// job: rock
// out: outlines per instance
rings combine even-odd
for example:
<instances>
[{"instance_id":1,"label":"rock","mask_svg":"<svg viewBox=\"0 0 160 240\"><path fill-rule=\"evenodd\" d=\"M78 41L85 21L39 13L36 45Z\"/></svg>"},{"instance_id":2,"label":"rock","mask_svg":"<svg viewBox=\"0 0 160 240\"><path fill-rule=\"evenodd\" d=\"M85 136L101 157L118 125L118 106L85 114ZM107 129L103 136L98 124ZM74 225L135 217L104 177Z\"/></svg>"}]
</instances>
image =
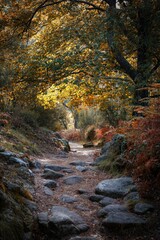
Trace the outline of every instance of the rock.
<instances>
[{"instance_id":1,"label":"rock","mask_svg":"<svg viewBox=\"0 0 160 240\"><path fill-rule=\"evenodd\" d=\"M124 201L139 201L140 199L139 193L136 191L132 192L131 192L127 194L124 198Z\"/></svg>"},{"instance_id":2,"label":"rock","mask_svg":"<svg viewBox=\"0 0 160 240\"><path fill-rule=\"evenodd\" d=\"M60 198L60 200L66 203L71 203L79 201L74 197L67 195L62 195Z\"/></svg>"},{"instance_id":3,"label":"rock","mask_svg":"<svg viewBox=\"0 0 160 240\"><path fill-rule=\"evenodd\" d=\"M5 152L5 150L1 145L0 148L0 152Z\"/></svg>"},{"instance_id":4,"label":"rock","mask_svg":"<svg viewBox=\"0 0 160 240\"><path fill-rule=\"evenodd\" d=\"M97 238L93 237L87 237L75 236L77 237L73 237L68 240L99 240Z\"/></svg>"},{"instance_id":5,"label":"rock","mask_svg":"<svg viewBox=\"0 0 160 240\"><path fill-rule=\"evenodd\" d=\"M79 194L89 194L89 191L84 189L78 189L77 192Z\"/></svg>"},{"instance_id":6,"label":"rock","mask_svg":"<svg viewBox=\"0 0 160 240\"><path fill-rule=\"evenodd\" d=\"M83 177L74 175L75 176L70 176L63 179L65 180L63 180L65 184L69 185L73 185L81 182L84 180Z\"/></svg>"},{"instance_id":7,"label":"rock","mask_svg":"<svg viewBox=\"0 0 160 240\"><path fill-rule=\"evenodd\" d=\"M108 215L109 213L113 212L117 213L118 212L128 212L128 210L126 206L125 205L117 204L112 204L108 205L103 208L99 211L97 215L99 216L97 217L104 217Z\"/></svg>"},{"instance_id":8,"label":"rock","mask_svg":"<svg viewBox=\"0 0 160 240\"><path fill-rule=\"evenodd\" d=\"M3 159L7 160L11 157L16 155L15 154L9 151L0 151L0 156L2 160L3 157Z\"/></svg>"},{"instance_id":9,"label":"rock","mask_svg":"<svg viewBox=\"0 0 160 240\"><path fill-rule=\"evenodd\" d=\"M20 193L21 187L17 184L7 181L4 182L4 183L8 190L13 192Z\"/></svg>"},{"instance_id":10,"label":"rock","mask_svg":"<svg viewBox=\"0 0 160 240\"><path fill-rule=\"evenodd\" d=\"M99 163L105 161L107 159L106 155L102 155L96 158L96 159L92 164L92 166L98 165Z\"/></svg>"},{"instance_id":11,"label":"rock","mask_svg":"<svg viewBox=\"0 0 160 240\"><path fill-rule=\"evenodd\" d=\"M45 186L52 189L52 188L56 188L58 185L56 181L52 180L48 180L44 183L44 187Z\"/></svg>"},{"instance_id":12,"label":"rock","mask_svg":"<svg viewBox=\"0 0 160 240\"><path fill-rule=\"evenodd\" d=\"M26 206L32 211L36 211L37 209L37 204L36 203L25 198L23 198L23 201Z\"/></svg>"},{"instance_id":13,"label":"rock","mask_svg":"<svg viewBox=\"0 0 160 240\"><path fill-rule=\"evenodd\" d=\"M79 172L84 172L88 170L88 168L86 167L80 166L76 166L76 170L81 171Z\"/></svg>"},{"instance_id":14,"label":"rock","mask_svg":"<svg viewBox=\"0 0 160 240\"><path fill-rule=\"evenodd\" d=\"M125 165L124 164L125 162L123 157L122 156L123 153L127 146L126 142L126 138L125 135L121 134L117 134L116 133L110 142L108 142L102 147L101 152L101 156L96 159L94 163L97 164L101 163L99 162L110 160L114 155L115 163L119 168L123 168L121 167Z\"/></svg>"},{"instance_id":15,"label":"rock","mask_svg":"<svg viewBox=\"0 0 160 240\"><path fill-rule=\"evenodd\" d=\"M114 198L106 197L105 197L101 200L100 200L99 204L104 207L105 206L110 205L108 204L113 204L117 202Z\"/></svg>"},{"instance_id":16,"label":"rock","mask_svg":"<svg viewBox=\"0 0 160 240\"><path fill-rule=\"evenodd\" d=\"M38 222L40 226L41 229L43 230L48 228L48 212L42 212L38 214Z\"/></svg>"},{"instance_id":17,"label":"rock","mask_svg":"<svg viewBox=\"0 0 160 240\"><path fill-rule=\"evenodd\" d=\"M72 211L71 211L67 208L60 206L53 206L51 211L52 213L50 217L49 218L49 228L51 233L53 237L63 237L67 235L79 233L87 231L89 227L88 226L80 216L76 213Z\"/></svg>"},{"instance_id":18,"label":"rock","mask_svg":"<svg viewBox=\"0 0 160 240\"><path fill-rule=\"evenodd\" d=\"M112 228L119 227L121 229L123 227L133 227L142 226L146 224L146 220L143 219L138 216L135 215L131 213L123 212L110 212L107 217L102 221L102 225L109 228L114 227Z\"/></svg>"},{"instance_id":19,"label":"rock","mask_svg":"<svg viewBox=\"0 0 160 240\"><path fill-rule=\"evenodd\" d=\"M21 159L16 157L11 156L8 160L10 161L7 163L12 164L19 164L17 165L27 167L30 165Z\"/></svg>"},{"instance_id":20,"label":"rock","mask_svg":"<svg viewBox=\"0 0 160 240\"><path fill-rule=\"evenodd\" d=\"M122 178L108 179L103 181L99 183L96 187L95 192L99 194L114 198L123 197L131 191L135 191L135 187L136 188L133 181L131 177L120 177Z\"/></svg>"},{"instance_id":21,"label":"rock","mask_svg":"<svg viewBox=\"0 0 160 240\"><path fill-rule=\"evenodd\" d=\"M83 144L83 147L86 148L90 148L94 147L94 144L91 142L90 142Z\"/></svg>"},{"instance_id":22,"label":"rock","mask_svg":"<svg viewBox=\"0 0 160 240\"><path fill-rule=\"evenodd\" d=\"M54 192L49 188L48 187L44 187L44 193L49 196L53 196Z\"/></svg>"},{"instance_id":23,"label":"rock","mask_svg":"<svg viewBox=\"0 0 160 240\"><path fill-rule=\"evenodd\" d=\"M77 166L86 166L86 162L81 161L77 160L78 161L74 161L70 163L70 165Z\"/></svg>"},{"instance_id":24,"label":"rock","mask_svg":"<svg viewBox=\"0 0 160 240\"><path fill-rule=\"evenodd\" d=\"M40 169L42 167L41 163L37 160L29 160L29 167L31 168Z\"/></svg>"},{"instance_id":25,"label":"rock","mask_svg":"<svg viewBox=\"0 0 160 240\"><path fill-rule=\"evenodd\" d=\"M45 169L49 169L55 171L59 171L63 170L68 169L68 168L64 166L54 165L45 165L44 167Z\"/></svg>"},{"instance_id":26,"label":"rock","mask_svg":"<svg viewBox=\"0 0 160 240\"><path fill-rule=\"evenodd\" d=\"M49 169L45 169L44 172L44 174L42 176L43 178L48 179L57 179L63 177L64 175L60 173L58 173L55 171Z\"/></svg>"},{"instance_id":27,"label":"rock","mask_svg":"<svg viewBox=\"0 0 160 240\"><path fill-rule=\"evenodd\" d=\"M150 204L146 203L137 203L134 208L134 212L138 214L145 214L146 213L154 210L154 206Z\"/></svg>"},{"instance_id":28,"label":"rock","mask_svg":"<svg viewBox=\"0 0 160 240\"><path fill-rule=\"evenodd\" d=\"M104 195L100 195L94 194L95 195L91 195L89 198L90 201L95 202L100 202L105 196Z\"/></svg>"},{"instance_id":29,"label":"rock","mask_svg":"<svg viewBox=\"0 0 160 240\"><path fill-rule=\"evenodd\" d=\"M90 209L82 205L79 205L75 207L77 209L81 211L90 211Z\"/></svg>"},{"instance_id":30,"label":"rock","mask_svg":"<svg viewBox=\"0 0 160 240\"><path fill-rule=\"evenodd\" d=\"M68 141L64 139L60 138L55 138L57 137L53 138L53 140L56 146L60 148L62 150L66 152L69 152L70 150L70 146Z\"/></svg>"},{"instance_id":31,"label":"rock","mask_svg":"<svg viewBox=\"0 0 160 240\"><path fill-rule=\"evenodd\" d=\"M68 168L69 169L63 169L62 172L67 173L73 173L74 171L73 170Z\"/></svg>"}]
</instances>

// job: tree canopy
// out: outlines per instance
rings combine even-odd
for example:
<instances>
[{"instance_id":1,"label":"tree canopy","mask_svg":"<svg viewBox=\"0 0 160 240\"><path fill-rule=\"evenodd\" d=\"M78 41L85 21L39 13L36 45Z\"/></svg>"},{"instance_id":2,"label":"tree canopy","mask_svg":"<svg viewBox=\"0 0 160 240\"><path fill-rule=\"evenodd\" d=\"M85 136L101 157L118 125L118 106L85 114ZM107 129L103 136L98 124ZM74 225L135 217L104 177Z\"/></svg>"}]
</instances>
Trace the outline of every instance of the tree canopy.
<instances>
[{"instance_id":1,"label":"tree canopy","mask_svg":"<svg viewBox=\"0 0 160 240\"><path fill-rule=\"evenodd\" d=\"M148 88L153 82L158 80L158 74L160 63L160 33L159 29L160 9L160 4L158 0L138 1L122 1L108 0L90 1L74 0L66 1L62 0L58 1L53 0L37 1L14 1L3 1L3 6L1 12L1 31L2 35L1 42L2 54L1 63L2 87L8 86L12 93L11 100L21 98L21 92L24 99L30 99L31 92L35 100L37 95L50 88L54 84L60 85L63 82L62 88L70 87L75 92L78 87L82 100L82 95L87 97L90 94L92 100L97 98L98 95L107 99L113 98L116 94L121 98L128 96L132 96L131 89L134 91L134 104L142 103L148 96Z\"/></svg>"}]
</instances>

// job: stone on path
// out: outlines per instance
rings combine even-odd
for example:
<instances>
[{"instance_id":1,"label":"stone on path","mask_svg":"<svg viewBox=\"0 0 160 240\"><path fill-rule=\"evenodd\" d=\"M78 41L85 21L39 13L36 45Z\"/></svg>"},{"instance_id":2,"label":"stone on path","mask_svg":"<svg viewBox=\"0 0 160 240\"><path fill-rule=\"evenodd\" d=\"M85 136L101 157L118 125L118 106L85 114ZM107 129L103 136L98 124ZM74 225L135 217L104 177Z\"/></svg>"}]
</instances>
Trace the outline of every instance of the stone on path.
<instances>
[{"instance_id":1,"label":"stone on path","mask_svg":"<svg viewBox=\"0 0 160 240\"><path fill-rule=\"evenodd\" d=\"M44 192L46 195L53 196L54 192L49 188L48 187L44 187Z\"/></svg>"},{"instance_id":2,"label":"stone on path","mask_svg":"<svg viewBox=\"0 0 160 240\"><path fill-rule=\"evenodd\" d=\"M104 217L108 215L110 213L124 212L128 212L128 210L126 206L121 204L111 204L104 207L105 208L100 209L97 215L99 216L97 217Z\"/></svg>"},{"instance_id":3,"label":"stone on path","mask_svg":"<svg viewBox=\"0 0 160 240\"><path fill-rule=\"evenodd\" d=\"M84 232L88 230L89 228L87 224L84 221L78 214L74 212L69 210L68 208L60 206L53 206L51 211L51 215L49 218L49 223L48 223L50 231L54 237L60 237L68 235L73 234Z\"/></svg>"},{"instance_id":4,"label":"stone on path","mask_svg":"<svg viewBox=\"0 0 160 240\"><path fill-rule=\"evenodd\" d=\"M83 205L77 205L75 208L81 211L89 211L91 210Z\"/></svg>"},{"instance_id":5,"label":"stone on path","mask_svg":"<svg viewBox=\"0 0 160 240\"><path fill-rule=\"evenodd\" d=\"M89 191L85 189L78 189L77 192L79 194L89 194Z\"/></svg>"},{"instance_id":6,"label":"stone on path","mask_svg":"<svg viewBox=\"0 0 160 240\"><path fill-rule=\"evenodd\" d=\"M45 169L44 172L44 174L42 176L43 178L48 179L57 179L63 177L64 175L60 173L58 173L55 171L49 169Z\"/></svg>"},{"instance_id":7,"label":"stone on path","mask_svg":"<svg viewBox=\"0 0 160 240\"><path fill-rule=\"evenodd\" d=\"M65 180L63 180L65 184L70 185L74 185L74 184L82 182L84 179L84 178L80 176L74 175L75 176L70 176L63 179Z\"/></svg>"},{"instance_id":8,"label":"stone on path","mask_svg":"<svg viewBox=\"0 0 160 240\"><path fill-rule=\"evenodd\" d=\"M140 196L138 192L136 191L132 192L131 192L127 194L124 198L124 201L139 201L140 200Z\"/></svg>"},{"instance_id":9,"label":"stone on path","mask_svg":"<svg viewBox=\"0 0 160 240\"><path fill-rule=\"evenodd\" d=\"M90 201L95 202L99 202L106 196L102 195L94 194L95 195L91 195L89 198Z\"/></svg>"},{"instance_id":10,"label":"stone on path","mask_svg":"<svg viewBox=\"0 0 160 240\"><path fill-rule=\"evenodd\" d=\"M104 207L105 206L116 203L117 201L113 198L108 197L104 197L99 203L100 205Z\"/></svg>"},{"instance_id":11,"label":"stone on path","mask_svg":"<svg viewBox=\"0 0 160 240\"><path fill-rule=\"evenodd\" d=\"M110 212L107 217L102 221L102 225L109 228L112 227L120 227L118 228L125 227L133 227L142 226L146 224L146 220L143 220L145 219L139 217L132 213L122 212Z\"/></svg>"},{"instance_id":12,"label":"stone on path","mask_svg":"<svg viewBox=\"0 0 160 240\"><path fill-rule=\"evenodd\" d=\"M86 162L85 162L78 160L76 161L74 161L70 163L70 165L77 166L86 166Z\"/></svg>"},{"instance_id":13,"label":"stone on path","mask_svg":"<svg viewBox=\"0 0 160 240\"><path fill-rule=\"evenodd\" d=\"M45 165L44 167L45 169L49 169L55 171L60 171L65 169L69 169L69 168L65 166L53 165Z\"/></svg>"},{"instance_id":14,"label":"stone on path","mask_svg":"<svg viewBox=\"0 0 160 240\"><path fill-rule=\"evenodd\" d=\"M56 188L58 185L56 181L52 180L48 180L44 183L44 187L45 186L52 189L52 188Z\"/></svg>"},{"instance_id":15,"label":"stone on path","mask_svg":"<svg viewBox=\"0 0 160 240\"><path fill-rule=\"evenodd\" d=\"M68 240L99 240L97 238L93 237L85 237L75 236L77 237L73 237Z\"/></svg>"},{"instance_id":16,"label":"stone on path","mask_svg":"<svg viewBox=\"0 0 160 240\"><path fill-rule=\"evenodd\" d=\"M109 179L102 181L96 186L95 192L98 194L104 195L110 197L116 198L123 197L127 194L132 191L135 191L136 189L135 185L131 177L120 177L122 178Z\"/></svg>"},{"instance_id":17,"label":"stone on path","mask_svg":"<svg viewBox=\"0 0 160 240\"><path fill-rule=\"evenodd\" d=\"M76 166L76 170L81 171L79 172L84 172L90 170L86 167L80 166Z\"/></svg>"},{"instance_id":18,"label":"stone on path","mask_svg":"<svg viewBox=\"0 0 160 240\"><path fill-rule=\"evenodd\" d=\"M153 205L146 203L137 203L134 208L134 212L138 214L144 214L150 211L153 211L154 209Z\"/></svg>"},{"instance_id":19,"label":"stone on path","mask_svg":"<svg viewBox=\"0 0 160 240\"><path fill-rule=\"evenodd\" d=\"M76 202L79 200L74 197L67 195L66 196L65 194L61 196L60 199L62 201L66 203L71 203Z\"/></svg>"}]
</instances>

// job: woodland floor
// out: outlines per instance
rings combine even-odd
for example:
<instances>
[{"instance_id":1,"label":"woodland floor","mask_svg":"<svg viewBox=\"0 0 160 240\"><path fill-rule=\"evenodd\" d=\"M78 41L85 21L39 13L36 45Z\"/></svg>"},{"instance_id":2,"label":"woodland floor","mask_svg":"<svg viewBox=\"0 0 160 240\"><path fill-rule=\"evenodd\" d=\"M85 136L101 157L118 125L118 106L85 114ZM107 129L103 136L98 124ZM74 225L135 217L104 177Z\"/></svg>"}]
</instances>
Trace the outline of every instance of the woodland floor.
<instances>
[{"instance_id":1,"label":"woodland floor","mask_svg":"<svg viewBox=\"0 0 160 240\"><path fill-rule=\"evenodd\" d=\"M88 149L82 147L82 145L75 143L70 143L71 148L71 152L68 153L66 158L61 156L47 153L43 155L43 157L38 158L42 165L49 164L57 165L66 166L72 169L75 173L64 173L65 177L66 176L76 175L84 177L84 181L80 183L73 185L67 185L63 183L63 178L57 179L58 187L54 191L53 196L49 196L44 193L44 180L41 176L43 172L43 168L39 172L35 172L35 195L34 197L38 207L38 213L44 211L50 212L53 205L64 206L74 211L80 215L86 222L91 228L85 233L81 234L81 236L85 236L94 237L98 240L159 240L158 236L154 238L152 230L150 234L144 232L134 236L129 232L125 234L121 235L113 233L103 233L100 229L100 220L97 216L97 212L100 208L99 204L90 201L86 195L77 193L77 189L84 189L91 194L94 194L95 186L101 181L111 177L110 175L96 169L89 170L85 172L81 172L77 170L75 166L68 165L69 163L74 161L79 160L87 162L93 162L93 157L95 153L96 149ZM60 200L60 197L64 194L76 197L79 201L72 203L65 203ZM47 236L41 236L37 234L36 240L47 239ZM90 210L84 211L77 209L79 205L89 209Z\"/></svg>"}]
</instances>

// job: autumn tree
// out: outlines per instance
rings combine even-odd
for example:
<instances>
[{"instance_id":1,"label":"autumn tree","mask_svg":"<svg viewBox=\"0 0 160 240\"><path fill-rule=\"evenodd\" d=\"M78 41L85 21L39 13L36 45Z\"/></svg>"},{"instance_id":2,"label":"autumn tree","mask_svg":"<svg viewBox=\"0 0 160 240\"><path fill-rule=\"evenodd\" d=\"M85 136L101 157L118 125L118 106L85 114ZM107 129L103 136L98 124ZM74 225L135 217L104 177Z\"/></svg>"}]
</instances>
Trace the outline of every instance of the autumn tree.
<instances>
[{"instance_id":1,"label":"autumn tree","mask_svg":"<svg viewBox=\"0 0 160 240\"><path fill-rule=\"evenodd\" d=\"M141 0L133 1L129 0L125 1L121 0L100 0L102 1L80 0L61 1L45 0L38 7L34 8L31 18L27 22L27 27L29 27L37 12L51 6L62 5L63 3L65 8L70 5L66 10L72 9L75 7L81 11L81 5L85 6L89 13L91 10L96 18L96 14L103 13L103 22L105 37L112 54L118 64L121 71L128 75L129 78L133 81L135 90L134 99L134 104L147 104L141 101L148 98L148 87L151 82L153 77L160 65L160 61L159 57L160 53L160 45L159 47L160 39L159 23L160 13L160 4L158 0L139 1ZM80 35L78 31L76 35Z\"/></svg>"}]
</instances>

